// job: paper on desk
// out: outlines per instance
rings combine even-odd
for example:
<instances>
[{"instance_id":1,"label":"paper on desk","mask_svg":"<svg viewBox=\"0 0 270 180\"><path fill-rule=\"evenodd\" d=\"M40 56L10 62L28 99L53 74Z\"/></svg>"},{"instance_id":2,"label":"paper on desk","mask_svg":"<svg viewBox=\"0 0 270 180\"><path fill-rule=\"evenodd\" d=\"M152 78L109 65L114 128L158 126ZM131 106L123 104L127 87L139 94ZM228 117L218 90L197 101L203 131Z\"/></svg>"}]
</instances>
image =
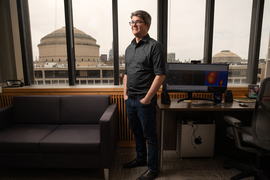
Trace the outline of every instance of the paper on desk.
<instances>
[{"instance_id":1,"label":"paper on desk","mask_svg":"<svg viewBox=\"0 0 270 180\"><path fill-rule=\"evenodd\" d=\"M237 102L242 103L255 102L256 100L255 99L243 98L233 98L233 100Z\"/></svg>"}]
</instances>

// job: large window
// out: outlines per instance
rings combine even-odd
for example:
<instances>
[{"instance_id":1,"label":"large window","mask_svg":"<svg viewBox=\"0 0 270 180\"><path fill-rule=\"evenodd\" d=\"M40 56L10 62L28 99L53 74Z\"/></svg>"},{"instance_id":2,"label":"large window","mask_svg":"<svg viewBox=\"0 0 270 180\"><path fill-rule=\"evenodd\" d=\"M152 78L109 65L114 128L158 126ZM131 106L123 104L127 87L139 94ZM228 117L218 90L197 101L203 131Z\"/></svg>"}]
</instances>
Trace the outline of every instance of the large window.
<instances>
[{"instance_id":1,"label":"large window","mask_svg":"<svg viewBox=\"0 0 270 180\"><path fill-rule=\"evenodd\" d=\"M112 23L112 0L100 0L96 1L82 0L73 0L73 11L74 33L75 54L76 62L76 68L79 72L81 68L82 69L88 69L87 72L92 71L93 68L99 71L102 67L113 66L112 45L113 40ZM98 77L98 80L89 78L87 79L80 79L81 75L75 77L77 78L76 84L86 85L90 82L90 85L94 84L91 82L95 80L95 84L99 84L103 82L101 76ZM92 74L96 74L94 69ZM104 84L108 84L107 82ZM89 81L86 80L93 80Z\"/></svg>"},{"instance_id":2,"label":"large window","mask_svg":"<svg viewBox=\"0 0 270 180\"><path fill-rule=\"evenodd\" d=\"M190 1L182 0L170 0L168 5L169 9L168 18L168 55L167 62L184 62L188 63L192 60L202 60L203 56L204 36L205 14L205 8L206 0L188 0Z\"/></svg>"},{"instance_id":3,"label":"large window","mask_svg":"<svg viewBox=\"0 0 270 180\"><path fill-rule=\"evenodd\" d=\"M63 80L60 82L57 80L51 78L58 78L59 76L68 80L68 75L67 70L63 71L60 70L67 67L66 37L65 24L64 9L64 5L63 1L55 0L28 0L29 4L30 21L32 38L32 50L33 54L34 66L35 75L39 74L45 76L43 77L38 76L38 78L42 78L43 80L35 80L35 85L50 85L63 84ZM40 74L41 70L45 72L44 74ZM47 71L47 70L53 68L54 70Z\"/></svg>"},{"instance_id":4,"label":"large window","mask_svg":"<svg viewBox=\"0 0 270 180\"><path fill-rule=\"evenodd\" d=\"M227 63L231 65L229 67L231 72L229 78L229 85L238 84L245 84L246 82L247 74L245 73L247 69L248 58L249 42L251 20L252 6L252 0L225 0L216 0L215 3L214 26L213 43L213 52L212 63Z\"/></svg>"},{"instance_id":5,"label":"large window","mask_svg":"<svg viewBox=\"0 0 270 180\"><path fill-rule=\"evenodd\" d=\"M74 32L76 79L76 84L90 85L103 84L114 84L114 67L113 42L113 25L112 8L112 3L117 1L105 0L96 1L84 0L72 0ZM35 84L39 85L68 84L69 80L68 77L69 73L67 60L64 3L66 1L56 0L28 0L29 7L31 31ZM255 0L216 0L214 8L214 22L212 56L212 63L226 63L230 64L229 81L229 85L246 86L250 83L247 79L251 72L248 66L250 66L250 39L252 32L251 17L254 10L252 6ZM192 60L202 60L204 55L204 50L208 47L204 47L206 17L205 19L206 0L168 0L168 17L167 62L189 62ZM152 18L152 23L148 34L153 38L157 40L157 30L162 31L163 27L157 27L157 6L157 0L118 0L118 16L119 54L119 71L123 74L125 59L125 49L131 42L134 37L129 26L130 16L131 12L138 10L145 10L151 14ZM257 77L258 83L264 78L270 76L270 22L270 0L265 0L259 60Z\"/></svg>"}]
</instances>

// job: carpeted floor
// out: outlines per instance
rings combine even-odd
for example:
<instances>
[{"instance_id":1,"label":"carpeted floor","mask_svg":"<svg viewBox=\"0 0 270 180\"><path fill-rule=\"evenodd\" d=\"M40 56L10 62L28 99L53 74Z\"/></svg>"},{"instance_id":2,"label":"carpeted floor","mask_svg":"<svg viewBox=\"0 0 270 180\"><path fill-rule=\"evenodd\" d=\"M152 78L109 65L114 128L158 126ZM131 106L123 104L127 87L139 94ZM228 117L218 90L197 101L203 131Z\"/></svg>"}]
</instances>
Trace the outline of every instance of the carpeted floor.
<instances>
[{"instance_id":1,"label":"carpeted floor","mask_svg":"<svg viewBox=\"0 0 270 180\"><path fill-rule=\"evenodd\" d=\"M227 180L234 175L238 174L240 171L233 168L228 170L223 168L223 163L225 158L221 155L215 155L214 159L208 158L187 158L179 159L175 151L164 151L163 171L156 180ZM0 180L91 180L100 180L104 179L103 169L37 169L33 168L29 169L25 168L0 168ZM131 169L123 169L122 167L123 163L133 160L135 157L135 148L117 148L116 153L110 173L110 180L134 180L147 170L147 167L139 167ZM255 178L247 178L244 180L252 180Z\"/></svg>"}]
</instances>

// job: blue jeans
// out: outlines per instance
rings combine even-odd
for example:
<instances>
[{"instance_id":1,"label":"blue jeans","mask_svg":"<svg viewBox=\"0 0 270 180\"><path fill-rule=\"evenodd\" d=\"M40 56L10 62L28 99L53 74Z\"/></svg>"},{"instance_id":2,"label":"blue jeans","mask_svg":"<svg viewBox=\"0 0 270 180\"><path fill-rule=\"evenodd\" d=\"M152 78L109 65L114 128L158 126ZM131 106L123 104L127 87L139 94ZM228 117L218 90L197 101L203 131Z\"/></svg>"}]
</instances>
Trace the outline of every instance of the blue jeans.
<instances>
[{"instance_id":1,"label":"blue jeans","mask_svg":"<svg viewBox=\"0 0 270 180\"><path fill-rule=\"evenodd\" d=\"M156 128L156 111L157 99L157 95L155 95L152 99L150 104L145 105L139 102L143 98L130 99L129 97L125 102L126 104L127 114L129 121L129 125L134 135L136 147L137 156L137 160L140 161L146 161L147 157L146 142L147 140L148 146L148 168L152 171L157 172L158 170L158 140Z\"/></svg>"}]
</instances>

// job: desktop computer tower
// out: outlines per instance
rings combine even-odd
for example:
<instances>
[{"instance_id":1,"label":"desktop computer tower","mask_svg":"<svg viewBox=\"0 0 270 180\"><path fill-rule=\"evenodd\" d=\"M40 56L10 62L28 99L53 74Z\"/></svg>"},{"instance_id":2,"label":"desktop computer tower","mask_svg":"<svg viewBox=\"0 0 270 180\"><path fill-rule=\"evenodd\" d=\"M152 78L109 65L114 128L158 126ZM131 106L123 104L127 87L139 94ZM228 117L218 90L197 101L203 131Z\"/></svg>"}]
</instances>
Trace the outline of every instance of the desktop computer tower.
<instances>
[{"instance_id":1,"label":"desktop computer tower","mask_svg":"<svg viewBox=\"0 0 270 180\"><path fill-rule=\"evenodd\" d=\"M214 155L215 133L216 126L214 120L180 120L177 124L177 154L178 152L180 158L185 157L213 157Z\"/></svg>"}]
</instances>

